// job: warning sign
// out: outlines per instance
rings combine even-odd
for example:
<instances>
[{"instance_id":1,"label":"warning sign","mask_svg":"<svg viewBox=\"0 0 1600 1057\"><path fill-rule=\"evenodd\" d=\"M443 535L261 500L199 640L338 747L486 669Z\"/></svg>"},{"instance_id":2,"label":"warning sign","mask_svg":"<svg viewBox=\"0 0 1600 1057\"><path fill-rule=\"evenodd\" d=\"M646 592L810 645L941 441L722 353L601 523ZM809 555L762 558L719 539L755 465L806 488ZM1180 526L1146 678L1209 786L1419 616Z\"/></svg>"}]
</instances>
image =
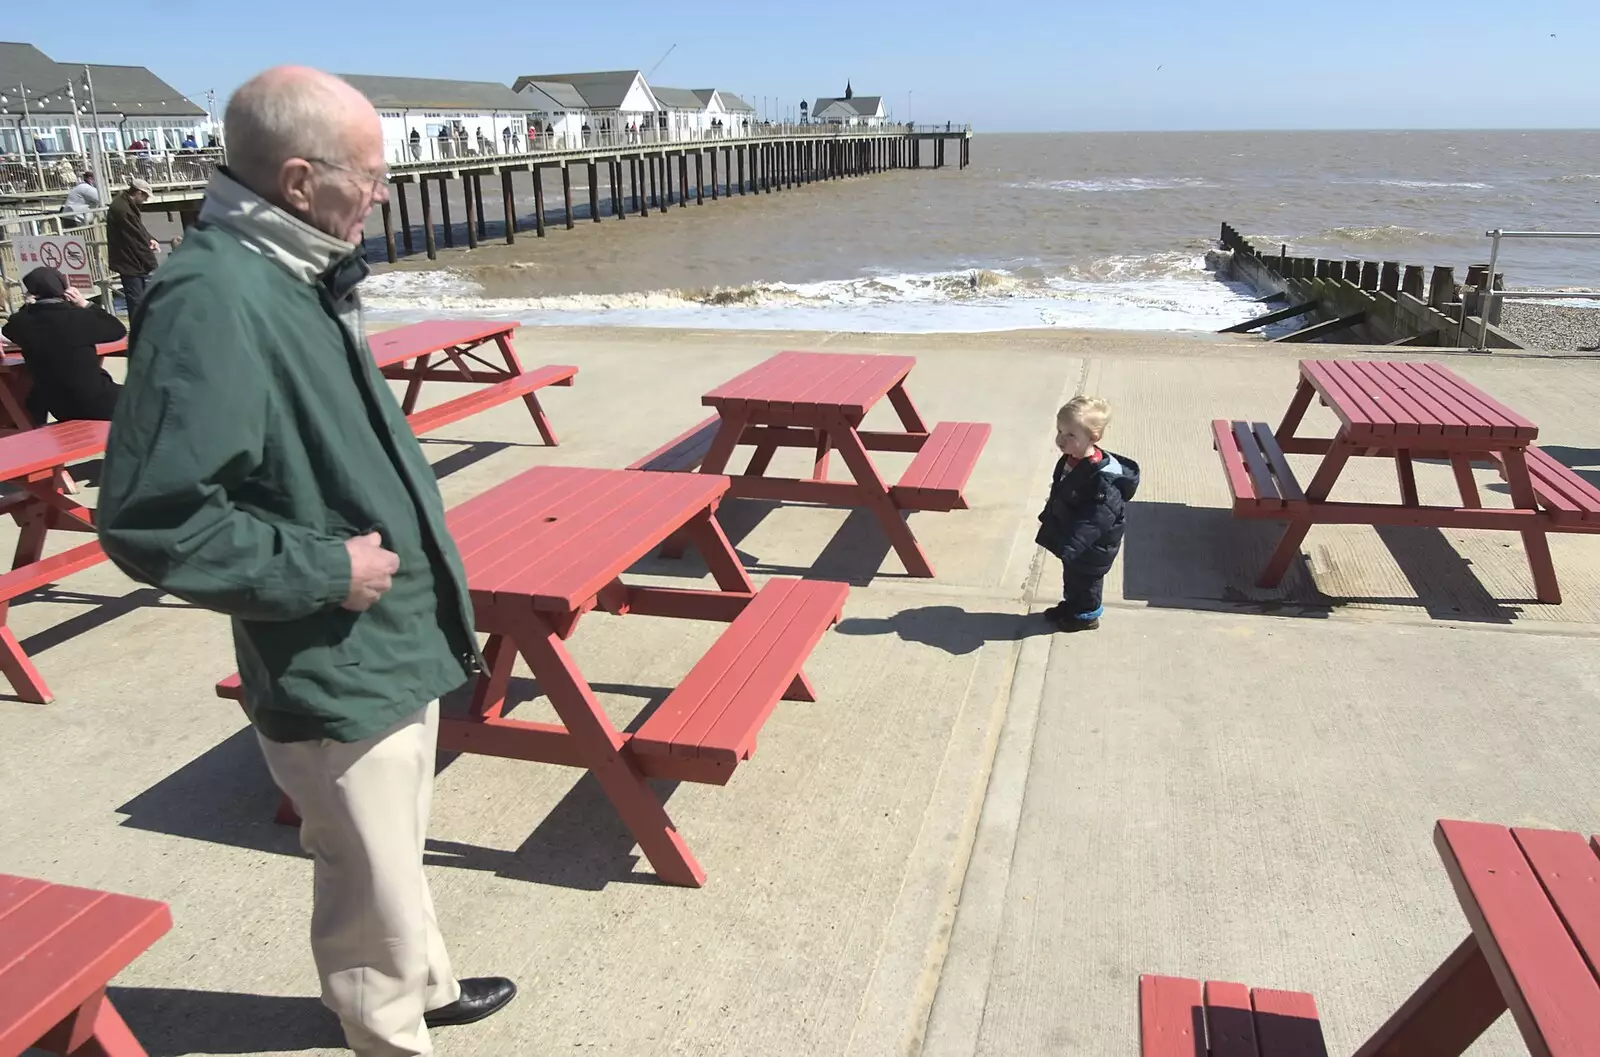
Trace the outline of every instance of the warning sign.
<instances>
[{"instance_id":1,"label":"warning sign","mask_svg":"<svg viewBox=\"0 0 1600 1057\"><path fill-rule=\"evenodd\" d=\"M15 237L14 244L23 275L39 266L47 266L61 271L71 286L89 290L93 285L90 269L91 258L89 249L81 236L68 234L64 235L30 236L23 235Z\"/></svg>"}]
</instances>

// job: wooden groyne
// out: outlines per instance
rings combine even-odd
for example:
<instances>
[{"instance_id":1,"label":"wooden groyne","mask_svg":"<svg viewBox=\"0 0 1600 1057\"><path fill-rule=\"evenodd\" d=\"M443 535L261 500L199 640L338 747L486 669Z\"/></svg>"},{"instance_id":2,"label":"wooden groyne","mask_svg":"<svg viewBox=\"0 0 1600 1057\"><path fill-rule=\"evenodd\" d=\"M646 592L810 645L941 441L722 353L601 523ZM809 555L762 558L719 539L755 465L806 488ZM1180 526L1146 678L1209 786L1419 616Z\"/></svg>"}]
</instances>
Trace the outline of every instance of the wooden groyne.
<instances>
[{"instance_id":1,"label":"wooden groyne","mask_svg":"<svg viewBox=\"0 0 1600 1057\"><path fill-rule=\"evenodd\" d=\"M1289 317L1304 316L1308 325L1274 341L1295 342L1333 339L1349 343L1457 347L1471 346L1478 335L1480 304L1489 282L1488 265L1469 267L1464 284L1457 282L1453 266L1426 266L1396 262L1290 256L1285 245L1275 253L1264 253L1229 224L1221 224L1221 244L1231 253L1225 269L1231 279L1250 285L1269 304L1282 303L1286 306L1224 332L1246 332ZM1499 328L1499 301L1490 314L1485 344L1490 348L1523 348L1521 344ZM1494 289L1504 289L1503 274L1493 276Z\"/></svg>"}]
</instances>

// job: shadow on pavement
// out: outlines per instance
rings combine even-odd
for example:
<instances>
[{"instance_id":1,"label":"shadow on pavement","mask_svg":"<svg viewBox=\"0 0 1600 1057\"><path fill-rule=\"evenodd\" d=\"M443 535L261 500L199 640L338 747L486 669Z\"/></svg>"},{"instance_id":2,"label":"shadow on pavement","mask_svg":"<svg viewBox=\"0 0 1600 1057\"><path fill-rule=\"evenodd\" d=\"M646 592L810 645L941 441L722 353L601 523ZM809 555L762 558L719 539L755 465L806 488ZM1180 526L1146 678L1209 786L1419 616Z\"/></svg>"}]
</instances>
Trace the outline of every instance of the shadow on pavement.
<instances>
[{"instance_id":1,"label":"shadow on pavement","mask_svg":"<svg viewBox=\"0 0 1600 1057\"><path fill-rule=\"evenodd\" d=\"M836 625L836 632L848 635L877 635L894 634L904 641L932 646L954 655L965 655L975 652L988 642L1017 641L1034 636L1051 634L1055 631L1042 615L968 611L951 605L908 608L888 618L845 618Z\"/></svg>"},{"instance_id":2,"label":"shadow on pavement","mask_svg":"<svg viewBox=\"0 0 1600 1057\"><path fill-rule=\"evenodd\" d=\"M112 986L106 993L150 1057L184 1057L189 1054L236 1054L344 1048L344 1038L336 1017L314 997L271 996L193 990Z\"/></svg>"}]
</instances>

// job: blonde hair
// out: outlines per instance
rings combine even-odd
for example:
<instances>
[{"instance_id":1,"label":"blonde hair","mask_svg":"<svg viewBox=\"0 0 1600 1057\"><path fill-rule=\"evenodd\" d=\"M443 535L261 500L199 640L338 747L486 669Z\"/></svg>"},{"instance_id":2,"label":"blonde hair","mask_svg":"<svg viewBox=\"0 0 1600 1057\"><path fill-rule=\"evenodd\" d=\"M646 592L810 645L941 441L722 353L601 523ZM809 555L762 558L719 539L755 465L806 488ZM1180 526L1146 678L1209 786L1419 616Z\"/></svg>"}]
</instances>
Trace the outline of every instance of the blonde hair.
<instances>
[{"instance_id":1,"label":"blonde hair","mask_svg":"<svg viewBox=\"0 0 1600 1057\"><path fill-rule=\"evenodd\" d=\"M1077 395L1058 410L1057 420L1070 419L1082 425L1094 433L1097 437L1103 435L1110 421L1111 416L1109 403L1100 397Z\"/></svg>"}]
</instances>

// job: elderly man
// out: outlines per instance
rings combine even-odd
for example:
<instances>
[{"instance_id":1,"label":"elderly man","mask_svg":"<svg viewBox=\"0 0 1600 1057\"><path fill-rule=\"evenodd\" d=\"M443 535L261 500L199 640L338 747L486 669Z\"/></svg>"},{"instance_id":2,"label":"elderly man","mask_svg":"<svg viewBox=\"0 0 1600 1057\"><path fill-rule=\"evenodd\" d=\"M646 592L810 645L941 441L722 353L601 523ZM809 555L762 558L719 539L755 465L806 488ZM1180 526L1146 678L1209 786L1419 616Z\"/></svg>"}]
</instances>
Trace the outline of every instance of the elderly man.
<instances>
[{"instance_id":1,"label":"elderly man","mask_svg":"<svg viewBox=\"0 0 1600 1057\"><path fill-rule=\"evenodd\" d=\"M158 251L159 245L146 228L141 215L141 206L152 195L152 186L147 182L135 177L128 188L114 196L107 213L107 246L109 267L121 280L128 318L131 322L145 295L150 276L159 263Z\"/></svg>"},{"instance_id":2,"label":"elderly man","mask_svg":"<svg viewBox=\"0 0 1600 1057\"><path fill-rule=\"evenodd\" d=\"M134 330L128 377L110 432L97 521L105 550L127 574L230 617L246 704L270 771L304 817L300 841L315 863L311 942L326 1005L340 1017L350 1047L361 1057L430 1054L428 1027L473 1022L503 1007L516 993L509 979L456 980L441 939L423 870L440 695L460 685L481 665L461 560L446 530L436 479L367 349L356 287L369 272L358 246L369 211L388 196L380 120L365 98L344 82L311 69L284 67L264 72L237 90L226 109L232 165L213 177L197 224L153 281Z\"/></svg>"}]
</instances>

